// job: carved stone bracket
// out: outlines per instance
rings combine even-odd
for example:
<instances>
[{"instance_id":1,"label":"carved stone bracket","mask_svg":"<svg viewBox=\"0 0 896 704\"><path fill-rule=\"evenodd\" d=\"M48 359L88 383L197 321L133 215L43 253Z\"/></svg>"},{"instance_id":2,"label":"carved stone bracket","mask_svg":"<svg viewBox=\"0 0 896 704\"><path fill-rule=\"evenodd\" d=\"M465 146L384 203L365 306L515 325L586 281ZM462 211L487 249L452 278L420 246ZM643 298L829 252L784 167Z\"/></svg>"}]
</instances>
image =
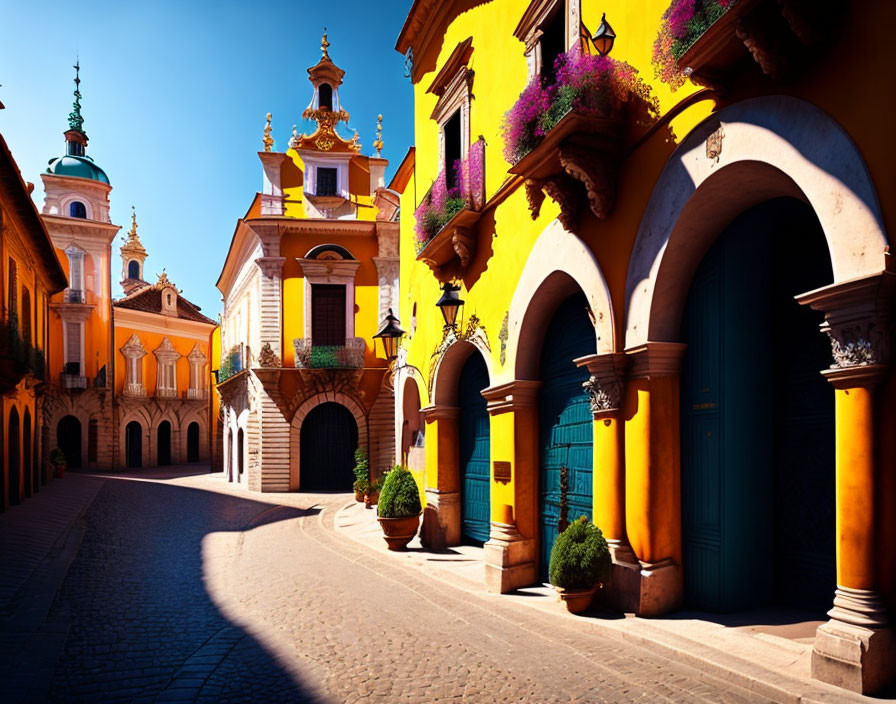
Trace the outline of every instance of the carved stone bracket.
<instances>
[{"instance_id":1,"label":"carved stone bracket","mask_svg":"<svg viewBox=\"0 0 896 704\"><path fill-rule=\"evenodd\" d=\"M264 342L259 353L258 360L259 366L266 368L278 368L282 367L281 360L273 350L269 342Z\"/></svg>"},{"instance_id":2,"label":"carved stone bracket","mask_svg":"<svg viewBox=\"0 0 896 704\"><path fill-rule=\"evenodd\" d=\"M616 177L616 158L605 152L594 152L583 146L565 145L560 148L560 160L566 173L584 184L590 208L597 218L603 220L609 215L615 204L617 192Z\"/></svg>"},{"instance_id":3,"label":"carved stone bracket","mask_svg":"<svg viewBox=\"0 0 896 704\"><path fill-rule=\"evenodd\" d=\"M461 263L462 269L466 269L470 262L476 245L475 232L470 228L461 226L457 226L453 228L452 239L452 245Z\"/></svg>"},{"instance_id":4,"label":"carved stone bracket","mask_svg":"<svg viewBox=\"0 0 896 704\"><path fill-rule=\"evenodd\" d=\"M282 267L286 257L266 257L258 257L255 261L265 276L269 278L280 278L282 273Z\"/></svg>"}]
</instances>

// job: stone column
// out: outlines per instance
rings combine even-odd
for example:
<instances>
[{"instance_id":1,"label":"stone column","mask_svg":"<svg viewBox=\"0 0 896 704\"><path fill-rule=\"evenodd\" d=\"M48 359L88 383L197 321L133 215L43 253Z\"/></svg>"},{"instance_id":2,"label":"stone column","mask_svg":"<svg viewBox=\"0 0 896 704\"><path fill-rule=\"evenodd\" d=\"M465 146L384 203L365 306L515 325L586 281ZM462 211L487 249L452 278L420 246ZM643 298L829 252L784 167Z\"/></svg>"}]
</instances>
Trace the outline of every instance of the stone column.
<instances>
[{"instance_id":1,"label":"stone column","mask_svg":"<svg viewBox=\"0 0 896 704\"><path fill-rule=\"evenodd\" d=\"M256 386L256 406L251 415L247 442L249 446L250 488L264 492L285 492L297 489L290 472L290 424L283 414L280 390L280 369L268 368L264 369L253 369L253 374L259 382Z\"/></svg>"},{"instance_id":2,"label":"stone column","mask_svg":"<svg viewBox=\"0 0 896 704\"><path fill-rule=\"evenodd\" d=\"M638 592L640 566L629 543L625 526L625 466L624 425L621 417L624 392L624 373L627 362L626 354L603 354L584 357L574 360L578 366L587 368L591 376L583 385L591 400L591 409L594 419L593 432L594 444L593 467L593 508L594 522L602 531L607 541L613 561L613 566L606 594L609 603L613 608L626 612L636 610L637 604L632 597Z\"/></svg>"},{"instance_id":3,"label":"stone column","mask_svg":"<svg viewBox=\"0 0 896 704\"><path fill-rule=\"evenodd\" d=\"M398 256L379 256L373 258L377 271L379 295L379 311L378 324L384 320L388 310L393 309L395 315L398 316L398 310L399 260Z\"/></svg>"},{"instance_id":4,"label":"stone column","mask_svg":"<svg viewBox=\"0 0 896 704\"><path fill-rule=\"evenodd\" d=\"M679 395L680 365L686 346L680 343L650 342L626 350L630 369L625 401L625 508L626 532L632 548L640 563L640 576L629 598L637 614L646 616L659 615L677 608L682 598L681 541Z\"/></svg>"},{"instance_id":5,"label":"stone column","mask_svg":"<svg viewBox=\"0 0 896 704\"><path fill-rule=\"evenodd\" d=\"M896 288L896 274L885 270L877 275L830 286L798 297L798 301L826 314L822 330L830 337L834 362L830 368L822 372L835 388L835 424L837 586L829 621L818 629L812 656L812 677L864 694L879 692L896 678L896 642L889 616L878 589L877 577L878 553L875 534L877 501L875 415L875 390L888 371L892 336L890 301Z\"/></svg>"},{"instance_id":6,"label":"stone column","mask_svg":"<svg viewBox=\"0 0 896 704\"><path fill-rule=\"evenodd\" d=\"M487 591L495 593L506 593L535 582L538 576L538 442L537 395L542 382L520 380L484 389L482 395L487 399L491 425L492 468L490 493L491 514L490 537L484 545ZM510 456L501 456L495 448L508 447L507 439L512 439Z\"/></svg>"},{"instance_id":7,"label":"stone column","mask_svg":"<svg viewBox=\"0 0 896 704\"><path fill-rule=\"evenodd\" d=\"M431 427L426 434L426 461L424 479L426 502L421 533L421 541L424 546L436 550L459 544L461 539L460 522L458 423L460 409L452 406L434 405L421 410L425 423Z\"/></svg>"},{"instance_id":8,"label":"stone column","mask_svg":"<svg viewBox=\"0 0 896 704\"><path fill-rule=\"evenodd\" d=\"M282 268L286 257L274 256L265 256L254 260L261 271L260 302L260 347L268 343L276 356L282 360L283 356L282 345ZM260 350L251 350L256 359Z\"/></svg>"}]
</instances>

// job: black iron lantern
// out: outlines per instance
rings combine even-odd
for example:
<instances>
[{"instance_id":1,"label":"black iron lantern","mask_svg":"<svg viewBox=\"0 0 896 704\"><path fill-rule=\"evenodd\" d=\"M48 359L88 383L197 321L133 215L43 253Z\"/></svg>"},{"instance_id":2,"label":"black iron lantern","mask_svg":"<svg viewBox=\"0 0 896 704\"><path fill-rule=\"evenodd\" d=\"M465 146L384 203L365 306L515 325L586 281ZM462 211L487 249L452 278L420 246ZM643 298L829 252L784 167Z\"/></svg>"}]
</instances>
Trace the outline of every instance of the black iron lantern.
<instances>
[{"instance_id":1,"label":"black iron lantern","mask_svg":"<svg viewBox=\"0 0 896 704\"><path fill-rule=\"evenodd\" d=\"M398 347L398 341L405 332L399 326L399 319L393 315L392 309L390 308L381 329L372 338L381 338L387 360L392 360L397 357Z\"/></svg>"},{"instance_id":2,"label":"black iron lantern","mask_svg":"<svg viewBox=\"0 0 896 704\"><path fill-rule=\"evenodd\" d=\"M458 297L458 293L460 290L460 286L456 286L447 281L442 288L443 293L436 304L440 309L444 318L447 327L454 327L459 307L463 305L464 301Z\"/></svg>"},{"instance_id":3,"label":"black iron lantern","mask_svg":"<svg viewBox=\"0 0 896 704\"><path fill-rule=\"evenodd\" d=\"M603 56L609 54L613 47L616 35L610 24L606 19L605 13L603 13L601 23L592 38L592 42L599 53Z\"/></svg>"}]
</instances>

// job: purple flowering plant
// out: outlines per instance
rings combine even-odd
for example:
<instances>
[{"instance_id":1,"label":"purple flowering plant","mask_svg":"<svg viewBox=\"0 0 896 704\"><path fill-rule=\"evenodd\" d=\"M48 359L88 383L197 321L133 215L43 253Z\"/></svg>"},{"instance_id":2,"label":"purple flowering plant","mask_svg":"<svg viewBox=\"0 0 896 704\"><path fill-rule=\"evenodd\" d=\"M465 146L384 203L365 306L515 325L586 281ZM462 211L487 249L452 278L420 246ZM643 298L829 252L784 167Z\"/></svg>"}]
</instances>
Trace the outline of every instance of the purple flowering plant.
<instances>
[{"instance_id":1,"label":"purple flowering plant","mask_svg":"<svg viewBox=\"0 0 896 704\"><path fill-rule=\"evenodd\" d=\"M653 60L656 76L675 90L684 84L685 77L678 65L678 61L686 52L706 31L714 23L736 4L737 0L673 0L663 15L660 30L653 48Z\"/></svg>"},{"instance_id":2,"label":"purple flowering plant","mask_svg":"<svg viewBox=\"0 0 896 704\"><path fill-rule=\"evenodd\" d=\"M456 177L454 181L457 185L448 189L448 181L445 169L441 170L429 191L424 197L415 212L416 225L415 230L415 248L418 255L457 213L464 209L479 210L484 206L485 197L484 160L484 139L480 137L470 148L466 158L455 161L451 166Z\"/></svg>"},{"instance_id":3,"label":"purple flowering plant","mask_svg":"<svg viewBox=\"0 0 896 704\"><path fill-rule=\"evenodd\" d=\"M559 56L555 63L556 82L545 87L536 75L523 91L511 110L506 113L502 126L504 141L504 156L509 163L515 163L537 146L543 137L571 111L608 118L618 113L622 105L635 96L644 101L651 112L656 113L658 106L632 66L605 56L587 54L577 45L568 52Z\"/></svg>"}]
</instances>

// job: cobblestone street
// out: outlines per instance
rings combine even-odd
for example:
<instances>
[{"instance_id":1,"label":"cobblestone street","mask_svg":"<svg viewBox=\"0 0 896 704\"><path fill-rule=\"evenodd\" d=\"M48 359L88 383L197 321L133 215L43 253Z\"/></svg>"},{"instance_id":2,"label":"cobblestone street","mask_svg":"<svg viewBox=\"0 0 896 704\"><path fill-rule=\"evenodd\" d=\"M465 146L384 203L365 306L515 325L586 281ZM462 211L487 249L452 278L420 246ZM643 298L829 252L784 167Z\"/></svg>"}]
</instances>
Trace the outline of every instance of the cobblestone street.
<instances>
[{"instance_id":1,"label":"cobblestone street","mask_svg":"<svg viewBox=\"0 0 896 704\"><path fill-rule=\"evenodd\" d=\"M67 634L43 696L54 702L251 701L516 702L619 701L759 701L756 695L613 637L586 632L571 616L548 614L504 602L500 597L461 590L352 542L334 531L333 516L350 498L346 495L248 495L210 475L174 476L157 473L146 479L107 477L83 520L83 541L46 620L54 632Z\"/></svg>"}]
</instances>

